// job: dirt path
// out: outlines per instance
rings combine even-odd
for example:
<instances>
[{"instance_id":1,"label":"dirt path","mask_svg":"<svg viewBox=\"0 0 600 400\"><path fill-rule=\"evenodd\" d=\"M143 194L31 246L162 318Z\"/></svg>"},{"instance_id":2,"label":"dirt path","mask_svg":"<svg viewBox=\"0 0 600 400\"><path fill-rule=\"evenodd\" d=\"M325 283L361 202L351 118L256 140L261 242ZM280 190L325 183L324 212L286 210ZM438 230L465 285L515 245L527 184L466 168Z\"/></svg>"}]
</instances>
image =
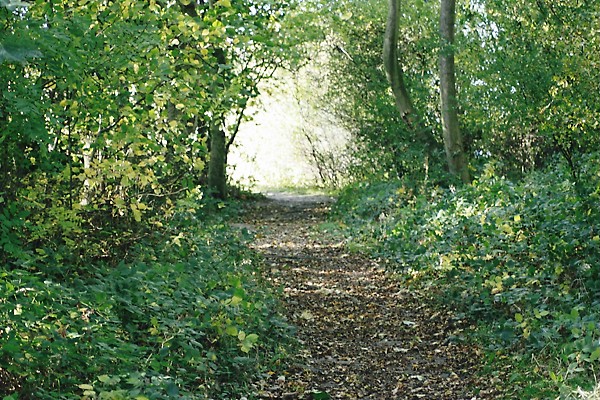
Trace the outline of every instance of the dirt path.
<instances>
[{"instance_id":1,"label":"dirt path","mask_svg":"<svg viewBox=\"0 0 600 400\"><path fill-rule=\"evenodd\" d=\"M262 382L259 390L261 398L296 399L474 399L494 398L493 393L482 388L482 380L476 376L477 351L461 343L465 323L449 312L434 310L424 295L405 288L387 274L377 262L346 251L342 244L315 229L324 219L330 205L324 197L280 196L257 203L246 212L245 224L258 234L253 246L263 254L270 270L267 279L284 288L285 309L290 323L298 327L298 337L303 347L298 364L285 374Z\"/></svg>"}]
</instances>

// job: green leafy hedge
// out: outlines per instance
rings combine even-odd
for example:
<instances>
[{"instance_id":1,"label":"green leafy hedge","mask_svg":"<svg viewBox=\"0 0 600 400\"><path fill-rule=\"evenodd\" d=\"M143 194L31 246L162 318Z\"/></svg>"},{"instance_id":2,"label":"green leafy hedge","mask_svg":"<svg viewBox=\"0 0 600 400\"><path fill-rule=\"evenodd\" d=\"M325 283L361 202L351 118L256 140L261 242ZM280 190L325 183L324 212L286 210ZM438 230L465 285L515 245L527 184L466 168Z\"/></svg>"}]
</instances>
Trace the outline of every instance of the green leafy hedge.
<instances>
[{"instance_id":1,"label":"green leafy hedge","mask_svg":"<svg viewBox=\"0 0 600 400\"><path fill-rule=\"evenodd\" d=\"M10 399L184 399L231 398L260 373L275 368L285 354L282 343L288 343L289 327L276 315L276 304L270 291L259 279L259 259L243 245L246 239L216 222L207 224L188 213L174 221L168 235L161 234L138 246L133 262L116 266L90 265L73 273L60 281L39 270L47 270L49 266L0 270L0 395Z\"/></svg>"},{"instance_id":2,"label":"green leafy hedge","mask_svg":"<svg viewBox=\"0 0 600 400\"><path fill-rule=\"evenodd\" d=\"M342 194L337 204L337 213L349 227L354 241L367 245L369 249L392 261L396 269L409 281L428 286L441 302L453 305L459 313L479 322L481 339L487 347L490 359L504 359L511 357L527 360L526 354L546 361L531 367L536 376L519 378L549 382L557 388L568 382L573 385L593 373L600 357L600 176L597 169L598 160L596 155L584 161L580 183L574 183L568 169L559 166L547 171L532 174L527 180L517 184L496 176L494 165L489 165L479 181L459 189L428 188L417 192L401 181L358 185Z\"/></svg>"}]
</instances>

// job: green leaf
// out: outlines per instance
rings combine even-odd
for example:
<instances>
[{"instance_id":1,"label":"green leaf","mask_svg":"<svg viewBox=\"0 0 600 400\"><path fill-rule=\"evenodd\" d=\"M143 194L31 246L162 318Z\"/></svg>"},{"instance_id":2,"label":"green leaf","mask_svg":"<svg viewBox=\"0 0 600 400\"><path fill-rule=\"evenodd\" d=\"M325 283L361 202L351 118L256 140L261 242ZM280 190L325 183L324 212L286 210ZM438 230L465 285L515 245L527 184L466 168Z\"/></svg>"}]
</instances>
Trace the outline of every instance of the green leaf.
<instances>
[{"instance_id":1,"label":"green leaf","mask_svg":"<svg viewBox=\"0 0 600 400\"><path fill-rule=\"evenodd\" d=\"M135 221L139 223L141 222L142 218L142 214L138 207L135 203L131 203L130 206L131 211Z\"/></svg>"},{"instance_id":2,"label":"green leaf","mask_svg":"<svg viewBox=\"0 0 600 400\"><path fill-rule=\"evenodd\" d=\"M231 326L231 325L227 327L225 331L228 335L233 336L235 336L234 337L238 335L238 330L235 326Z\"/></svg>"},{"instance_id":3,"label":"green leaf","mask_svg":"<svg viewBox=\"0 0 600 400\"><path fill-rule=\"evenodd\" d=\"M179 389L175 383L171 382L169 382L166 386L166 390L168 395L171 396L175 396L179 395Z\"/></svg>"},{"instance_id":4,"label":"green leaf","mask_svg":"<svg viewBox=\"0 0 600 400\"><path fill-rule=\"evenodd\" d=\"M20 342L14 338L10 338L7 342L2 345L2 350L10 354L13 354L19 352L21 348Z\"/></svg>"},{"instance_id":5,"label":"green leaf","mask_svg":"<svg viewBox=\"0 0 600 400\"><path fill-rule=\"evenodd\" d=\"M258 340L259 336L256 334L250 334L246 336L246 340L252 343L256 343Z\"/></svg>"},{"instance_id":6,"label":"green leaf","mask_svg":"<svg viewBox=\"0 0 600 400\"><path fill-rule=\"evenodd\" d=\"M241 297L234 295L231 299L231 303L229 303L233 306L236 306L240 304L243 300Z\"/></svg>"},{"instance_id":7,"label":"green leaf","mask_svg":"<svg viewBox=\"0 0 600 400\"><path fill-rule=\"evenodd\" d=\"M600 347L597 347L590 355L590 359L589 357L590 362L594 362L599 359L600 359Z\"/></svg>"},{"instance_id":8,"label":"green leaf","mask_svg":"<svg viewBox=\"0 0 600 400\"><path fill-rule=\"evenodd\" d=\"M257 334L250 334L246 335L243 331L240 331L240 335L239 333L238 338L240 341L240 347L242 352L247 353L252 349L257 342L259 337Z\"/></svg>"},{"instance_id":9,"label":"green leaf","mask_svg":"<svg viewBox=\"0 0 600 400\"><path fill-rule=\"evenodd\" d=\"M516 313L514 317L517 322L519 323L523 322L523 315L520 313Z\"/></svg>"},{"instance_id":10,"label":"green leaf","mask_svg":"<svg viewBox=\"0 0 600 400\"><path fill-rule=\"evenodd\" d=\"M98 377L98 381L108 385L115 385L121 382L121 378L117 376L111 377L107 375L102 375Z\"/></svg>"},{"instance_id":11,"label":"green leaf","mask_svg":"<svg viewBox=\"0 0 600 400\"><path fill-rule=\"evenodd\" d=\"M21 63L25 62L27 59L32 58L41 57L42 53L38 50L25 47L22 45L17 45L10 43L5 42L0 44L0 64L6 61L9 61Z\"/></svg>"},{"instance_id":12,"label":"green leaf","mask_svg":"<svg viewBox=\"0 0 600 400\"><path fill-rule=\"evenodd\" d=\"M131 376L127 379L127 383L134 386L141 386L143 382L140 378L139 376Z\"/></svg>"},{"instance_id":13,"label":"green leaf","mask_svg":"<svg viewBox=\"0 0 600 400\"><path fill-rule=\"evenodd\" d=\"M571 318L576 319L578 319L580 314L579 315L579 310L577 308L573 308L570 314Z\"/></svg>"}]
</instances>

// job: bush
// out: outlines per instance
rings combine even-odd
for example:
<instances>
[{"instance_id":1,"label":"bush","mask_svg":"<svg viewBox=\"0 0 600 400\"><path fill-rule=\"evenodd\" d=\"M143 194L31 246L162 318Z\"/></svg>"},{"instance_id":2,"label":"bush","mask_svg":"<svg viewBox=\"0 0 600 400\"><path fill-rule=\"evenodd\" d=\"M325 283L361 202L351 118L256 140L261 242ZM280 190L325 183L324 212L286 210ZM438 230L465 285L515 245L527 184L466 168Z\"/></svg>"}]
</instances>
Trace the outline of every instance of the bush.
<instances>
[{"instance_id":1,"label":"bush","mask_svg":"<svg viewBox=\"0 0 600 400\"><path fill-rule=\"evenodd\" d=\"M494 165L488 165L484 175L470 186L458 189L431 188L414 195L401 184L365 185L362 191L349 190L337 205L337 212L351 228L355 239L368 244L371 250L391 261L406 280L413 283L427 285L443 303L450 304L460 313L479 323L480 340L487 346L491 359L515 355L522 359L528 354L548 361L545 367L535 366L541 378L560 386L566 383L573 385L592 374L600 356L600 235L597 222L600 218L600 175L591 168L579 183L573 182L569 171L560 165L548 171L533 173L522 183L514 183L496 176ZM586 161L588 165L594 165L593 158Z\"/></svg>"},{"instance_id":2,"label":"bush","mask_svg":"<svg viewBox=\"0 0 600 400\"><path fill-rule=\"evenodd\" d=\"M85 271L75 272L61 282L39 272L48 268L14 269L0 271L0 318L3 322L0 334L0 397L34 399L104 399L231 398L262 372L275 368L285 354L284 344L288 342L289 328L276 312L276 302L257 272L261 262L245 245L245 238L230 231L217 221L207 223L197 218L193 212L179 215L166 235L160 234L137 246L133 262L111 267L103 264L89 265Z\"/></svg>"}]
</instances>

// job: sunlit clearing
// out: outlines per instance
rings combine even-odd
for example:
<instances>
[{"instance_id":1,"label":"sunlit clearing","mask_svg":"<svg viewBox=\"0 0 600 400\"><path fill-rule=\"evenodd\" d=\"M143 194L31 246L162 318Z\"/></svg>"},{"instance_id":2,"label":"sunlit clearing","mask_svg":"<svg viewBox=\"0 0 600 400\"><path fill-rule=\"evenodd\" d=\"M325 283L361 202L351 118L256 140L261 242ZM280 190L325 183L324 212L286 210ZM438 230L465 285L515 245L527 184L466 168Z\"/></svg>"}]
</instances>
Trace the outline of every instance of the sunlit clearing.
<instances>
[{"instance_id":1,"label":"sunlit clearing","mask_svg":"<svg viewBox=\"0 0 600 400\"><path fill-rule=\"evenodd\" d=\"M242 123L234 145L228 157L229 168L228 173L232 183L263 192L274 189L305 188L320 186L324 183L314 159L315 152L342 153L349 136L345 131L325 120L314 111L315 106L310 104L310 99L298 99L297 86L290 76L279 77L277 84L261 88L261 94L253 106L245 112L252 119ZM312 140L306 139L309 134Z\"/></svg>"},{"instance_id":2,"label":"sunlit clearing","mask_svg":"<svg viewBox=\"0 0 600 400\"><path fill-rule=\"evenodd\" d=\"M243 123L236 139L236 146L232 149L229 158L230 166L230 176L233 182L238 182L244 186L253 186L258 190L265 190L275 188L311 186L316 184L317 178L302 148L296 132L301 122L297 103L293 97L292 83L282 83L280 87L274 89L272 94L265 93L261 95L256 106L247 113L253 116L252 120Z\"/></svg>"}]
</instances>

